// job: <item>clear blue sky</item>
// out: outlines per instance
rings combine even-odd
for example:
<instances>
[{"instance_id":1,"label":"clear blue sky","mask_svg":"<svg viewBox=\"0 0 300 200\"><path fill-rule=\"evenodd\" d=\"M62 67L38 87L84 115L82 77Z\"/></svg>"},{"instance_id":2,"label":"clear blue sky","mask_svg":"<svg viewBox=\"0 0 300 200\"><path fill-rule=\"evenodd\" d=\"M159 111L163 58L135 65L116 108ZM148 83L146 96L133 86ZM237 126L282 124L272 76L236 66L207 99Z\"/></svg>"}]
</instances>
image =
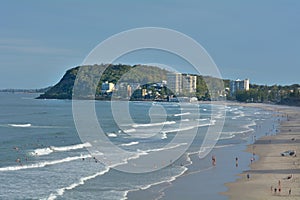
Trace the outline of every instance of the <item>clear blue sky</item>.
<instances>
[{"instance_id":1,"label":"clear blue sky","mask_svg":"<svg viewBox=\"0 0 300 200\"><path fill-rule=\"evenodd\" d=\"M300 0L253 0L249 1L239 0L208 0L204 1L200 0L189 1L165 0L144 1L140 0L124 1L109 0L105 1L54 0L48 1L28 0L24 1L7 0L1 1L0 12L0 88L40 88L55 84L63 75L67 69L79 65L90 51L100 42L112 35L133 28L150 26L170 28L181 32L193 38L205 48L217 64L223 77L232 79L241 78L250 78L251 82L262 84L283 84L300 83Z\"/></svg>"}]
</instances>

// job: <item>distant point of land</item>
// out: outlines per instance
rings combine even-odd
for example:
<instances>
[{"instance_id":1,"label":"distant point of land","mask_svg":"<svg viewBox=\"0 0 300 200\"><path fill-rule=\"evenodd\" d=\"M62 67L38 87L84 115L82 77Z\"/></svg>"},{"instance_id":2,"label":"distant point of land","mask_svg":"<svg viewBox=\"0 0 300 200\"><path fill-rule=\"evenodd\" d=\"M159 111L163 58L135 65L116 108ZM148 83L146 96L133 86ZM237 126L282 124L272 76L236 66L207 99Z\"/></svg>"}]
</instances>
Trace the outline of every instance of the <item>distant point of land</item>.
<instances>
[{"instance_id":1,"label":"distant point of land","mask_svg":"<svg viewBox=\"0 0 300 200\"><path fill-rule=\"evenodd\" d=\"M80 68L81 70L80 76L81 84L87 88L94 88L90 96L81 96L82 99L111 100L112 98L121 100L156 101L169 101L181 97L192 97L202 101L228 100L242 102L267 103L296 106L300 106L300 84L295 84L287 86L275 85L270 86L264 85L250 84L248 90L243 90L237 91L233 94L230 93L230 79L221 80L213 77L198 75L191 75L196 77L196 87L194 91L187 91L184 86L180 92L173 92L168 85L167 80L167 76L170 71L155 66L114 64L103 64L99 65L95 65L79 66L69 69L58 83L54 86L41 89L24 90L20 89L10 89L0 90L0 92L15 92L38 93L42 93L37 99L73 99L73 87ZM91 80L90 73L99 74L99 81L96 86ZM207 85L213 86L217 90L209 91Z\"/></svg>"}]
</instances>

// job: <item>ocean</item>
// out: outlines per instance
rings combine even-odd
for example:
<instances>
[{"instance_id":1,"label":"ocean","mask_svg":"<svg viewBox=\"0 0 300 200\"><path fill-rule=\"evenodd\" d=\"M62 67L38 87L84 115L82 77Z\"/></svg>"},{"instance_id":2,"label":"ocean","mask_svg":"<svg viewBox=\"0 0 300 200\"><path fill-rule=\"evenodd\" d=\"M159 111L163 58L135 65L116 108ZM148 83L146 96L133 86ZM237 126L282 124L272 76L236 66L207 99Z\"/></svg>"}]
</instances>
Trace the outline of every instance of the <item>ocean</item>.
<instances>
[{"instance_id":1,"label":"ocean","mask_svg":"<svg viewBox=\"0 0 300 200\"><path fill-rule=\"evenodd\" d=\"M102 101L93 102L96 112L96 116L102 131L100 138L106 138L106 142L117 148L112 149L104 147L102 143L95 148L96 142L94 134L91 141L82 133L78 133L73 114L71 100L38 100L34 98L39 94L9 93L0 93L0 199L97 199L106 200L134 199L134 195L126 196L131 192L138 191L140 197L144 192L148 199L155 195L155 187L174 180L189 173L210 173L213 168L210 157L223 151L224 157L232 153L228 149L236 147L242 151L246 145L267 134L275 134L277 126L275 113L257 108L253 108L237 106L225 106L213 113L214 106L209 104L153 102L128 102L128 109L131 119L127 119L119 109L116 102ZM234 180L234 175L243 170L226 172L227 176L219 181L219 186L213 192L214 198L227 199L217 193L224 190L224 183ZM209 196L208 190L203 190L203 195ZM209 146L203 144L214 145L211 152ZM149 194L149 188L153 188L153 194ZM220 135L213 130L222 130ZM211 139L210 143L205 143L206 139ZM156 162L151 158L154 153ZM85 127L87 131L94 127ZM247 168L248 164L240 164ZM205 179L198 181L204 183ZM215 134L214 138L208 138ZM121 156L119 152L125 152ZM220 159L217 156L217 164ZM160 157L156 155L164 155Z\"/></svg>"}]
</instances>

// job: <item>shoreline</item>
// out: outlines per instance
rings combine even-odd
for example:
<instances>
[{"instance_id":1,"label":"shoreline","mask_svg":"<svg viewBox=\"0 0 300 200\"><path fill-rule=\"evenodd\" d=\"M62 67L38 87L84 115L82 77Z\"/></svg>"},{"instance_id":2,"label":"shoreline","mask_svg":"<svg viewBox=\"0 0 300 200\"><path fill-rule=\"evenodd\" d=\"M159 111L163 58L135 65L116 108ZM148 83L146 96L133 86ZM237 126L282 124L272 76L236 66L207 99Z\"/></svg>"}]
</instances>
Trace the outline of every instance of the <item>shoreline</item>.
<instances>
[{"instance_id":1,"label":"shoreline","mask_svg":"<svg viewBox=\"0 0 300 200\"><path fill-rule=\"evenodd\" d=\"M127 196L128 200L139 199L146 196L150 199L183 199L181 198L190 199L199 199L199 189L202 190L201 197L205 199L217 199L224 200L229 198L222 194L227 188L225 182L236 181L237 177L235 175L242 172L247 169L249 169L249 163L251 155L247 152L245 150L248 144L251 144L252 137L249 135L246 143L235 145L229 145L228 147L220 149L214 149L214 152L207 156L206 159L200 161L192 155L189 155L189 159L194 162L197 166L202 163L211 163L210 158L213 154L216 154L218 158L218 167L209 170L205 169L198 172L193 170L189 170L172 182L168 182L153 186L146 190L134 191L129 192ZM275 113L277 109L266 109L264 104L247 104L231 102L226 102L226 106L234 106L253 107L265 110L270 110ZM256 131L259 137L263 137L265 132L268 131L274 122L274 114L270 119L268 123L264 122L265 128ZM235 161L231 162L228 162L231 156L235 156L231 159L234 159L236 155L240 158L239 163L239 167L235 168ZM207 180L206 183L199 182L200 179ZM205 173L199 173L203 171L208 171ZM225 171L229 173L224 173Z\"/></svg>"},{"instance_id":2,"label":"shoreline","mask_svg":"<svg viewBox=\"0 0 300 200\"><path fill-rule=\"evenodd\" d=\"M276 135L266 136L258 139L254 144L248 145L247 152L251 152L255 148L255 154L259 156L259 160L250 165L250 170L247 170L242 173L238 174L239 177L236 181L224 184L229 190L220 194L227 196L230 200L249 199L253 200L286 198L287 199L300 199L300 161L298 157L292 156L281 156L280 154L285 151L290 150L300 151L300 120L299 118L300 108L296 107L272 105L265 105L264 109L272 110L280 113L287 118L285 121L280 121L279 128L280 132ZM247 177L248 173L250 177L248 181Z\"/></svg>"}]
</instances>

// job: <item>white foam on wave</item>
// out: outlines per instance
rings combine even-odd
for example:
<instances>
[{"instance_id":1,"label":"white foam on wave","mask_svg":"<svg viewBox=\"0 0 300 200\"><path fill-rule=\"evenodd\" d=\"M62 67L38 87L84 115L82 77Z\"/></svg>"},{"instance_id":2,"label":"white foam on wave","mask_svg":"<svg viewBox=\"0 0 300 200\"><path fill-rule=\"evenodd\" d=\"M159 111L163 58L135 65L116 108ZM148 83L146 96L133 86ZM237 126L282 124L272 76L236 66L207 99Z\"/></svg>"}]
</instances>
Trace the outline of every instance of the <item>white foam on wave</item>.
<instances>
[{"instance_id":1,"label":"white foam on wave","mask_svg":"<svg viewBox=\"0 0 300 200\"><path fill-rule=\"evenodd\" d=\"M177 132L190 130L195 128L208 126L213 125L215 124L215 120L211 120L211 123L201 124L189 126L176 129L167 130L163 131L160 132L163 134L172 133Z\"/></svg>"},{"instance_id":2,"label":"white foam on wave","mask_svg":"<svg viewBox=\"0 0 300 200\"><path fill-rule=\"evenodd\" d=\"M254 131L253 127L252 129L251 126L255 126L256 125L255 121L250 121L252 122L241 127L245 129L240 131L226 132L222 132L221 135L220 139L230 139L236 136L236 135L249 133Z\"/></svg>"},{"instance_id":3,"label":"white foam on wave","mask_svg":"<svg viewBox=\"0 0 300 200\"><path fill-rule=\"evenodd\" d=\"M163 125L167 125L176 124L176 122L174 121L166 121L164 122L155 123L141 124L136 124L132 125L133 128L144 127L159 126Z\"/></svg>"},{"instance_id":4,"label":"white foam on wave","mask_svg":"<svg viewBox=\"0 0 300 200\"><path fill-rule=\"evenodd\" d=\"M92 156L88 155L79 155L81 156L69 157L63 159L50 161L46 161L29 165L12 166L4 167L0 168L0 171L15 171L27 169L41 168L52 165L60 164L62 163L74 161L80 159L86 158L90 158Z\"/></svg>"},{"instance_id":5,"label":"white foam on wave","mask_svg":"<svg viewBox=\"0 0 300 200\"><path fill-rule=\"evenodd\" d=\"M25 123L23 124L4 124L0 125L0 126L5 127L23 128L30 128L28 127L33 128L43 129L58 128L69 128L64 126L60 126L44 125L33 125L30 123Z\"/></svg>"},{"instance_id":6,"label":"white foam on wave","mask_svg":"<svg viewBox=\"0 0 300 200\"><path fill-rule=\"evenodd\" d=\"M246 115L244 113L240 113L239 115L232 117L232 119L235 119L244 117Z\"/></svg>"},{"instance_id":7,"label":"white foam on wave","mask_svg":"<svg viewBox=\"0 0 300 200\"><path fill-rule=\"evenodd\" d=\"M128 163L129 160L132 160L140 158L140 156L147 155L151 152L157 152L161 151L168 150L180 147L181 146L187 145L187 143L178 143L180 144L172 145L174 146L160 148L144 150L137 149L137 154L134 155L124 160L124 163L119 163L116 165L115 166Z\"/></svg>"},{"instance_id":8,"label":"white foam on wave","mask_svg":"<svg viewBox=\"0 0 300 200\"><path fill-rule=\"evenodd\" d=\"M223 138L229 138L227 139L232 138L235 136L239 134L243 134L246 133L251 132L254 130L252 129L246 129L248 130L244 130L233 132L222 132L221 135L220 139Z\"/></svg>"},{"instance_id":9,"label":"white foam on wave","mask_svg":"<svg viewBox=\"0 0 300 200\"><path fill-rule=\"evenodd\" d=\"M54 152L61 152L75 150L84 148L89 147L91 147L91 144L87 142L87 143L73 145L67 146L58 147L52 146L44 148L37 149L30 153L31 155L35 156L39 156L46 155L50 154Z\"/></svg>"},{"instance_id":10,"label":"white foam on wave","mask_svg":"<svg viewBox=\"0 0 300 200\"><path fill-rule=\"evenodd\" d=\"M176 180L177 177L179 177L185 173L188 169L187 167L183 166L181 167L182 169L181 173L180 173L177 175L170 177L166 180L161 180L163 181L156 182L152 184L150 184L140 188L141 190L145 190L153 186L168 182L169 183L170 183Z\"/></svg>"},{"instance_id":11,"label":"white foam on wave","mask_svg":"<svg viewBox=\"0 0 300 200\"><path fill-rule=\"evenodd\" d=\"M217 145L214 147L215 149L224 148L228 147L235 146L235 144L229 144L225 145Z\"/></svg>"},{"instance_id":12,"label":"white foam on wave","mask_svg":"<svg viewBox=\"0 0 300 200\"><path fill-rule=\"evenodd\" d=\"M13 127L17 127L24 128L33 126L29 123L25 123L27 124L8 124L9 126Z\"/></svg>"},{"instance_id":13,"label":"white foam on wave","mask_svg":"<svg viewBox=\"0 0 300 200\"><path fill-rule=\"evenodd\" d=\"M187 122L191 120L188 119L187 119L180 120L183 122Z\"/></svg>"},{"instance_id":14,"label":"white foam on wave","mask_svg":"<svg viewBox=\"0 0 300 200\"><path fill-rule=\"evenodd\" d=\"M202 147L202 145L200 149L197 153L200 155L202 153L206 152L208 148L209 149L213 148L211 147Z\"/></svg>"},{"instance_id":15,"label":"white foam on wave","mask_svg":"<svg viewBox=\"0 0 300 200\"><path fill-rule=\"evenodd\" d=\"M29 153L33 156L41 156L51 154L53 151L54 150L49 147L45 147L47 148L43 148L37 149L32 152Z\"/></svg>"},{"instance_id":16,"label":"white foam on wave","mask_svg":"<svg viewBox=\"0 0 300 200\"><path fill-rule=\"evenodd\" d=\"M167 139L167 134L165 133L161 133L161 139Z\"/></svg>"},{"instance_id":17,"label":"white foam on wave","mask_svg":"<svg viewBox=\"0 0 300 200\"><path fill-rule=\"evenodd\" d=\"M247 124L243 127L248 128L250 128L248 129L255 130L249 127L254 126L256 125L256 122L253 120L248 124Z\"/></svg>"},{"instance_id":18,"label":"white foam on wave","mask_svg":"<svg viewBox=\"0 0 300 200\"><path fill-rule=\"evenodd\" d=\"M136 132L136 129L127 129L122 131L126 132L124 133L131 133Z\"/></svg>"},{"instance_id":19,"label":"white foam on wave","mask_svg":"<svg viewBox=\"0 0 300 200\"><path fill-rule=\"evenodd\" d=\"M117 137L117 134L113 133L107 133L107 136L110 137L115 137L113 138Z\"/></svg>"},{"instance_id":20,"label":"white foam on wave","mask_svg":"<svg viewBox=\"0 0 300 200\"><path fill-rule=\"evenodd\" d=\"M190 115L192 113L188 112L185 112L187 113L174 114L175 117L180 116Z\"/></svg>"},{"instance_id":21,"label":"white foam on wave","mask_svg":"<svg viewBox=\"0 0 300 200\"><path fill-rule=\"evenodd\" d=\"M180 146L184 146L188 144L186 143L181 143L168 147L159 148L155 149L151 149L143 151L141 152L147 153L152 152L156 152L161 151L168 150L180 147Z\"/></svg>"},{"instance_id":22,"label":"white foam on wave","mask_svg":"<svg viewBox=\"0 0 300 200\"><path fill-rule=\"evenodd\" d=\"M218 139L220 140L225 140L234 138L235 136L233 133L232 135L222 136Z\"/></svg>"},{"instance_id":23,"label":"white foam on wave","mask_svg":"<svg viewBox=\"0 0 300 200\"><path fill-rule=\"evenodd\" d=\"M126 143L119 145L122 146L130 146L139 144L139 142L135 141L134 142Z\"/></svg>"},{"instance_id":24,"label":"white foam on wave","mask_svg":"<svg viewBox=\"0 0 300 200\"><path fill-rule=\"evenodd\" d=\"M47 199L48 200L54 200L58 197L63 195L64 194L66 190L71 190L81 185L84 185L87 180L93 179L106 173L111 169L107 167L108 168L104 168L106 169L102 171L86 177L80 178L78 182L74 183L73 183L70 185L56 190L56 193L51 193Z\"/></svg>"},{"instance_id":25,"label":"white foam on wave","mask_svg":"<svg viewBox=\"0 0 300 200\"><path fill-rule=\"evenodd\" d=\"M191 161L189 156L192 155L193 155L205 152L207 148L208 149L212 149L210 148L216 149L228 147L237 145L235 144L229 144L225 145L220 145L210 146L206 146L200 147L202 148L198 151L195 151L187 153L188 156L187 161L190 161L192 165L192 161Z\"/></svg>"},{"instance_id":26,"label":"white foam on wave","mask_svg":"<svg viewBox=\"0 0 300 200\"><path fill-rule=\"evenodd\" d=\"M238 109L238 108L232 108L227 111L232 112L239 110Z\"/></svg>"},{"instance_id":27,"label":"white foam on wave","mask_svg":"<svg viewBox=\"0 0 300 200\"><path fill-rule=\"evenodd\" d=\"M197 127L198 126L191 126L182 128L168 130L164 131L161 131L162 134L172 133L177 132L190 130Z\"/></svg>"},{"instance_id":28,"label":"white foam on wave","mask_svg":"<svg viewBox=\"0 0 300 200\"><path fill-rule=\"evenodd\" d=\"M80 149L88 147L91 147L91 144L87 142L87 143L73 145L60 147L50 147L55 151L68 151L73 150Z\"/></svg>"},{"instance_id":29,"label":"white foam on wave","mask_svg":"<svg viewBox=\"0 0 300 200\"><path fill-rule=\"evenodd\" d=\"M87 180L93 179L106 173L109 172L110 168L115 167L122 164L128 163L128 160L135 159L139 158L142 155L146 155L150 152L166 150L175 148L179 147L183 145L187 145L187 143L181 143L170 147L165 148L151 149L144 151L142 151L138 150L138 154L127 159L123 162L108 166L102 171L92 175L86 177L80 178L78 182L73 183L68 186L58 189L53 193L51 193L47 199L48 200L54 200L58 198L59 196L63 196L64 194L67 190L71 190L81 185L84 185ZM186 167L182 166L182 172L166 180L143 186L142 185L140 189L144 190L152 186L160 184L166 182L171 182L175 180L175 179L183 174L188 170ZM127 199L127 195L129 191L124 191L124 195L122 199ZM129 190L131 191L135 191L135 189L133 190Z\"/></svg>"},{"instance_id":30,"label":"white foam on wave","mask_svg":"<svg viewBox=\"0 0 300 200\"><path fill-rule=\"evenodd\" d=\"M210 119L208 118L203 118L199 119L195 119L198 121L206 121Z\"/></svg>"},{"instance_id":31,"label":"white foam on wave","mask_svg":"<svg viewBox=\"0 0 300 200\"><path fill-rule=\"evenodd\" d=\"M139 187L141 188L129 190L125 191L122 199L120 200L126 200L128 199L127 196L129 192L133 192L136 191L149 189L150 187L162 184L163 183L170 183L174 181L179 177L183 175L188 169L187 167L183 166L181 167L182 171L179 174L172 176L165 180L160 181L150 184Z\"/></svg>"}]
</instances>

